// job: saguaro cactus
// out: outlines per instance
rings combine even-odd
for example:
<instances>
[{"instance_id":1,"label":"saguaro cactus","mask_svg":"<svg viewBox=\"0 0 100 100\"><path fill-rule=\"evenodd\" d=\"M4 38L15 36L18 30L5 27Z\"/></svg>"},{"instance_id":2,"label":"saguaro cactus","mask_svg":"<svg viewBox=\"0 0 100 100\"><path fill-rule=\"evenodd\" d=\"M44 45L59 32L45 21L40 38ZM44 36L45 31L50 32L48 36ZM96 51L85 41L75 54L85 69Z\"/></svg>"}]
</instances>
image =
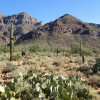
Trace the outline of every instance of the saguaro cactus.
<instances>
[{"instance_id":1,"label":"saguaro cactus","mask_svg":"<svg viewBox=\"0 0 100 100\"><path fill-rule=\"evenodd\" d=\"M11 24L11 28L10 37L10 62L12 59L13 47L13 24Z\"/></svg>"},{"instance_id":2,"label":"saguaro cactus","mask_svg":"<svg viewBox=\"0 0 100 100\"><path fill-rule=\"evenodd\" d=\"M5 54L7 51L7 38L6 36L5 47Z\"/></svg>"},{"instance_id":3,"label":"saguaro cactus","mask_svg":"<svg viewBox=\"0 0 100 100\"><path fill-rule=\"evenodd\" d=\"M82 39L80 39L80 56L82 56Z\"/></svg>"},{"instance_id":4,"label":"saguaro cactus","mask_svg":"<svg viewBox=\"0 0 100 100\"><path fill-rule=\"evenodd\" d=\"M56 53L57 51L57 56L59 52L58 47Z\"/></svg>"}]
</instances>

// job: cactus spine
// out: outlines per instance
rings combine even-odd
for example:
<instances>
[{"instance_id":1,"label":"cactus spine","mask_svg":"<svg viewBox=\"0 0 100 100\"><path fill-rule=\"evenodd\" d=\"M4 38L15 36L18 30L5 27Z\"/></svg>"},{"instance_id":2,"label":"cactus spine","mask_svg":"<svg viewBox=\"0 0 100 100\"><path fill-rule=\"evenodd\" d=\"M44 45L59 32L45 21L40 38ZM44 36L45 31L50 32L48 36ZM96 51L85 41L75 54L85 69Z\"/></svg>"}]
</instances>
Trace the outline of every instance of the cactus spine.
<instances>
[{"instance_id":1,"label":"cactus spine","mask_svg":"<svg viewBox=\"0 0 100 100\"><path fill-rule=\"evenodd\" d=\"M11 62L12 58L13 54L12 56L13 50L13 24L11 24L11 28L10 37L10 60Z\"/></svg>"}]
</instances>

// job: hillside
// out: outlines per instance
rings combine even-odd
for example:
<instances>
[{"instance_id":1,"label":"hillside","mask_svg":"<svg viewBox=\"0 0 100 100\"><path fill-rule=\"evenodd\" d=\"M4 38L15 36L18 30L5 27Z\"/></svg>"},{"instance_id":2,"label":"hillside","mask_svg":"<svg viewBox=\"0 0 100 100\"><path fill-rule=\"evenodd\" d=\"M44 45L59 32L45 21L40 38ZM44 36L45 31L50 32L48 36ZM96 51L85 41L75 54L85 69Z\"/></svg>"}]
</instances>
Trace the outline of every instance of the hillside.
<instances>
[{"instance_id":1,"label":"hillside","mask_svg":"<svg viewBox=\"0 0 100 100\"><path fill-rule=\"evenodd\" d=\"M83 40L83 42L82 40L84 46L95 48L95 47L99 48L100 46L98 45L100 42L100 28L97 28L90 24L82 22L82 21L72 16L72 15L67 14L57 19L56 20L46 24L43 26L24 35L17 40L15 44L25 43L26 42L30 42L30 41L34 43L35 40L35 42L38 41L40 43L46 43L47 45L60 46L62 47L74 45L79 45L80 39L81 36Z\"/></svg>"},{"instance_id":2,"label":"hillside","mask_svg":"<svg viewBox=\"0 0 100 100\"><path fill-rule=\"evenodd\" d=\"M17 38L23 35L24 34L25 34L33 30L33 29L37 29L35 28L42 26L43 24L42 20L41 22L36 21L38 20L37 19L31 16L27 13L25 12L23 12L18 14L7 16L2 15L4 14L0 14L0 40L3 41L5 40L6 36L9 37L10 30L11 24L12 22L14 25L14 36L18 37Z\"/></svg>"}]
</instances>

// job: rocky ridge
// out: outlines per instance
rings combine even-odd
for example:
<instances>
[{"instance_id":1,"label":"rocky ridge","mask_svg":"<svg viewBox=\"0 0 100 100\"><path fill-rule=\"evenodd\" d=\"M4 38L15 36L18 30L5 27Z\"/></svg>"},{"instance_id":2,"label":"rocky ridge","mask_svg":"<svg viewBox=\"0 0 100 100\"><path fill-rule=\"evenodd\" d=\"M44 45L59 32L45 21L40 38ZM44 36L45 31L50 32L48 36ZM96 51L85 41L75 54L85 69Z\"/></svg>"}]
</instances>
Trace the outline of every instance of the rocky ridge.
<instances>
[{"instance_id":1,"label":"rocky ridge","mask_svg":"<svg viewBox=\"0 0 100 100\"><path fill-rule=\"evenodd\" d=\"M78 37L76 36L82 35L80 36L85 37L84 40L86 41L83 41L88 43L88 41L91 45L91 43L94 44L91 42L95 42L95 44L97 40L99 44L99 40L96 38L99 38L100 34L100 28L98 28L98 29L94 27L94 26L87 23L83 22L80 20L72 16L72 15L67 14L63 16L62 16L54 21L51 22L44 25L44 26L37 28L37 30L34 30L30 32L25 35L24 35L17 40L16 43L17 44L24 42L26 40L33 40L37 38L45 37L45 40L48 40L49 37L49 42L55 41L55 44L59 42L60 41L64 43L62 44L63 46L66 40L66 42L70 41L70 46L72 41L76 43L77 45L77 42L80 42L75 40L78 40ZM93 41L94 38L96 41ZM74 38L75 36L77 38ZM69 37L70 35L70 39ZM73 36L74 34L74 37Z\"/></svg>"},{"instance_id":2,"label":"rocky ridge","mask_svg":"<svg viewBox=\"0 0 100 100\"><path fill-rule=\"evenodd\" d=\"M21 36L33 30L34 29L38 29L36 28L44 25L42 21L40 22L37 21L37 19L31 16L27 13L25 12L23 12L18 14L6 16L2 14L0 14L0 41L3 40L5 40L5 36L8 36L10 32L11 23L13 23L14 27L14 36L20 37Z\"/></svg>"}]
</instances>

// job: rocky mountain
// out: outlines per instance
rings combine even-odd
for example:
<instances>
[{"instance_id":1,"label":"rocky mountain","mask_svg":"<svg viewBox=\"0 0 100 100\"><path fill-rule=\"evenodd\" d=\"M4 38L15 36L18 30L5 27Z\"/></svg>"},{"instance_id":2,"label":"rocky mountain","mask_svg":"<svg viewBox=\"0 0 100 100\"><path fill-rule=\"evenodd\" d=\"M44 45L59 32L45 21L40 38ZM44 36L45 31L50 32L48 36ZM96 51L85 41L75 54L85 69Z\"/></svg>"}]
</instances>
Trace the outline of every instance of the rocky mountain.
<instances>
[{"instance_id":1,"label":"rocky mountain","mask_svg":"<svg viewBox=\"0 0 100 100\"><path fill-rule=\"evenodd\" d=\"M28 13L23 12L18 14L7 16L6 16L2 18L1 19L0 23L7 24L13 23L15 25L28 23L29 25L31 23L36 24L37 22L36 18L33 17L28 14Z\"/></svg>"},{"instance_id":2,"label":"rocky mountain","mask_svg":"<svg viewBox=\"0 0 100 100\"><path fill-rule=\"evenodd\" d=\"M64 46L73 45L78 45L80 40L80 37L84 38L83 39L83 44L86 46L100 47L98 44L99 42L100 44L100 28L97 28L90 24L82 22L82 21L68 14L65 15L57 19L56 20L46 24L44 26L37 28L37 29L30 32L24 35L17 40L16 43L17 44L21 43L28 40L31 39L29 40L33 41L37 39L40 39L40 41L43 41L50 44L51 45L55 45L53 44L58 45Z\"/></svg>"},{"instance_id":3,"label":"rocky mountain","mask_svg":"<svg viewBox=\"0 0 100 100\"><path fill-rule=\"evenodd\" d=\"M96 28L100 28L100 24L90 23L89 22L90 25L96 27Z\"/></svg>"},{"instance_id":4,"label":"rocky mountain","mask_svg":"<svg viewBox=\"0 0 100 100\"><path fill-rule=\"evenodd\" d=\"M37 29L39 27L44 25L42 21L40 22L37 21L37 19L31 16L27 13L25 12L23 12L18 14L7 16L6 16L2 14L0 14L0 41L4 41L6 36L10 37L9 36L11 24L12 22L14 26L14 36L20 37L21 36L33 30L33 29Z\"/></svg>"},{"instance_id":5,"label":"rocky mountain","mask_svg":"<svg viewBox=\"0 0 100 100\"><path fill-rule=\"evenodd\" d=\"M4 17L6 16L0 13L0 18Z\"/></svg>"}]
</instances>

